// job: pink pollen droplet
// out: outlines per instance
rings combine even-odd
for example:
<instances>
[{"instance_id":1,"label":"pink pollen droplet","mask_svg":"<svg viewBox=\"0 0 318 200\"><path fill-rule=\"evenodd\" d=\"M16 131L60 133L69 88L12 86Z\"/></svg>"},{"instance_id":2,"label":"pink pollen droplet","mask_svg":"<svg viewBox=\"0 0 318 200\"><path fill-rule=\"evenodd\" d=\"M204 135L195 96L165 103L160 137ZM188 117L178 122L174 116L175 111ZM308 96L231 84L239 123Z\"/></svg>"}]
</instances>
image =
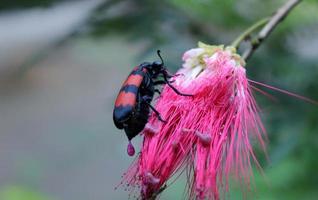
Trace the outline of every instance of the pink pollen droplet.
<instances>
[{"instance_id":1,"label":"pink pollen droplet","mask_svg":"<svg viewBox=\"0 0 318 200\"><path fill-rule=\"evenodd\" d=\"M127 147L127 154L130 156L134 156L135 152L135 149L130 140Z\"/></svg>"},{"instance_id":2,"label":"pink pollen droplet","mask_svg":"<svg viewBox=\"0 0 318 200\"><path fill-rule=\"evenodd\" d=\"M202 143L203 145L208 146L209 146L209 145L211 141L211 136L207 134L204 134L198 131L196 131L196 134Z\"/></svg>"},{"instance_id":3,"label":"pink pollen droplet","mask_svg":"<svg viewBox=\"0 0 318 200\"><path fill-rule=\"evenodd\" d=\"M153 174L149 172L146 173L144 179L145 177L145 183L147 184L156 185L160 183L160 179L155 177L154 175L153 177Z\"/></svg>"},{"instance_id":4,"label":"pink pollen droplet","mask_svg":"<svg viewBox=\"0 0 318 200\"><path fill-rule=\"evenodd\" d=\"M144 132L147 133L149 133L147 134L152 136L156 134L157 133L158 133L157 127L156 129L155 127L148 124L147 124L145 128L144 127Z\"/></svg>"},{"instance_id":5,"label":"pink pollen droplet","mask_svg":"<svg viewBox=\"0 0 318 200\"><path fill-rule=\"evenodd\" d=\"M172 149L175 151L177 151L179 145L179 141L174 141L170 144L172 145Z\"/></svg>"}]
</instances>

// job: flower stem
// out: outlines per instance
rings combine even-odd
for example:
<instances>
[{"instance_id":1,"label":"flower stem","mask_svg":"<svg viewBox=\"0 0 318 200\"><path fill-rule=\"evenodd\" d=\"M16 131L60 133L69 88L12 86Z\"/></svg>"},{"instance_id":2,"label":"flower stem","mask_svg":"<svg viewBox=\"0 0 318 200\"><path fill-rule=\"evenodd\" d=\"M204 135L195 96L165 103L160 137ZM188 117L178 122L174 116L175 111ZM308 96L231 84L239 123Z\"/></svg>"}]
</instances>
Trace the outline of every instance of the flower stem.
<instances>
[{"instance_id":1,"label":"flower stem","mask_svg":"<svg viewBox=\"0 0 318 200\"><path fill-rule=\"evenodd\" d=\"M242 41L249 37L251 34L261 27L263 27L270 19L270 17L266 17L268 18L264 18L255 23L247 29L232 42L231 46L237 49Z\"/></svg>"},{"instance_id":2,"label":"flower stem","mask_svg":"<svg viewBox=\"0 0 318 200\"><path fill-rule=\"evenodd\" d=\"M285 18L295 6L301 2L303 0L289 0L279 8L270 18L266 24L259 32L256 37L250 40L250 47L245 50L242 56L243 59L246 60L251 57L251 56L255 51L270 34L277 26L280 22L284 20Z\"/></svg>"}]
</instances>

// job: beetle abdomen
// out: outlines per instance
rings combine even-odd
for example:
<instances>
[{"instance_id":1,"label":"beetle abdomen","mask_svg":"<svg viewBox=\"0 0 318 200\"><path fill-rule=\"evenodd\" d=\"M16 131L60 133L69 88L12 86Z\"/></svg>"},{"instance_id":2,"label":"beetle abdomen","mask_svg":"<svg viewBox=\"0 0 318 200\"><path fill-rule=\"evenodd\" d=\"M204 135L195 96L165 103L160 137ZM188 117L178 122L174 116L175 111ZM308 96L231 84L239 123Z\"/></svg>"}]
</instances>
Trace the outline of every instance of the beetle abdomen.
<instances>
[{"instance_id":1,"label":"beetle abdomen","mask_svg":"<svg viewBox=\"0 0 318 200\"><path fill-rule=\"evenodd\" d=\"M131 116L134 109L135 108L129 105L121 106L123 105L116 107L115 106L113 113L113 119L115 126L119 129L123 129L123 123L128 120L130 116Z\"/></svg>"},{"instance_id":2,"label":"beetle abdomen","mask_svg":"<svg viewBox=\"0 0 318 200\"><path fill-rule=\"evenodd\" d=\"M140 84L141 86L146 71L137 67L131 72L131 73L125 81L116 99L113 114L113 119L114 123L117 128L121 129L125 128L123 124L130 118L134 111L136 106L137 97L139 90Z\"/></svg>"},{"instance_id":3,"label":"beetle abdomen","mask_svg":"<svg viewBox=\"0 0 318 200\"><path fill-rule=\"evenodd\" d=\"M144 128L148 120L149 114L150 112L149 107L147 104L143 103L139 103L136 109L136 111L129 119L126 123L126 124L125 128L124 126L125 132L129 140L138 135Z\"/></svg>"}]
</instances>

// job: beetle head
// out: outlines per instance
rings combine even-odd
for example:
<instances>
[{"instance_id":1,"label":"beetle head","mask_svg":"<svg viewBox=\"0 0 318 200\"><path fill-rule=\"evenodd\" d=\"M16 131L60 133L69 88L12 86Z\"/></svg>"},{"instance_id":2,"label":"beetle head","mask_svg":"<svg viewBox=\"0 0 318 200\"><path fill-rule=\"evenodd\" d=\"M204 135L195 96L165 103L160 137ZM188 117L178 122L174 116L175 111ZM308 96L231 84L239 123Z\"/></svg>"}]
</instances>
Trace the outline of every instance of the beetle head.
<instances>
[{"instance_id":1,"label":"beetle head","mask_svg":"<svg viewBox=\"0 0 318 200\"><path fill-rule=\"evenodd\" d=\"M160 50L157 50L157 53L161 61L156 61L152 63L152 69L154 74L158 74L160 72L164 69L164 63L162 58L160 54Z\"/></svg>"}]
</instances>

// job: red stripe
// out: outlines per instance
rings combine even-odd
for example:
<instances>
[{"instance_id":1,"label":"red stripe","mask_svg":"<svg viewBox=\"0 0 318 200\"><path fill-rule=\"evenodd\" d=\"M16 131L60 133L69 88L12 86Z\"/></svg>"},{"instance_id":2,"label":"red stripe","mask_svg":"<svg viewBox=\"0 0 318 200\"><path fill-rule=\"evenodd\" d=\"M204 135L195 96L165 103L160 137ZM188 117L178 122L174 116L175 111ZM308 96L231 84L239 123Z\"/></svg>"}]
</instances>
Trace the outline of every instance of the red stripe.
<instances>
[{"instance_id":1,"label":"red stripe","mask_svg":"<svg viewBox=\"0 0 318 200\"><path fill-rule=\"evenodd\" d=\"M136 103L136 94L129 92L128 93L123 91L121 92L119 92L115 102L115 106L120 106L120 105L124 106L127 105L134 106ZM142 83L143 79L143 75L139 74L130 74L123 84L123 87L127 85L134 85L139 88ZM134 71L138 70L138 67L136 67L132 70ZM144 69L143 70L144 73L148 70Z\"/></svg>"}]
</instances>

